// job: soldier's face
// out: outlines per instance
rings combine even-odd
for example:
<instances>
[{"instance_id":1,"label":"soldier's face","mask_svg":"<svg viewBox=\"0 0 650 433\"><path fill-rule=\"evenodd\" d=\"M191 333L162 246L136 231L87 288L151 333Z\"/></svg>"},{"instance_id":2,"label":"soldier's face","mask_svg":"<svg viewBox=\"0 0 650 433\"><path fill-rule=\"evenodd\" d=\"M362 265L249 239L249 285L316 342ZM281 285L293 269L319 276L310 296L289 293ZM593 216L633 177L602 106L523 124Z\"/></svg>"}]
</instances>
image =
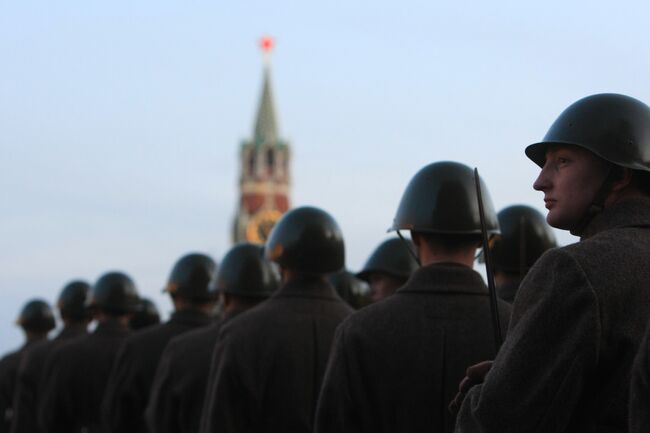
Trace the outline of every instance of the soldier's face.
<instances>
[{"instance_id":1,"label":"soldier's face","mask_svg":"<svg viewBox=\"0 0 650 433\"><path fill-rule=\"evenodd\" d=\"M545 206L548 210L547 221L551 226L561 229L570 230L576 227L581 221L595 197L607 174L607 164L592 153L577 146L565 145L557 145L548 147L545 164L533 185L534 189L544 192L544 198Z\"/></svg>"},{"instance_id":2,"label":"soldier's face","mask_svg":"<svg viewBox=\"0 0 650 433\"><path fill-rule=\"evenodd\" d=\"M371 299L375 302L394 294L397 289L403 285L404 281L386 274L378 272L374 272L369 275L369 283Z\"/></svg>"}]
</instances>

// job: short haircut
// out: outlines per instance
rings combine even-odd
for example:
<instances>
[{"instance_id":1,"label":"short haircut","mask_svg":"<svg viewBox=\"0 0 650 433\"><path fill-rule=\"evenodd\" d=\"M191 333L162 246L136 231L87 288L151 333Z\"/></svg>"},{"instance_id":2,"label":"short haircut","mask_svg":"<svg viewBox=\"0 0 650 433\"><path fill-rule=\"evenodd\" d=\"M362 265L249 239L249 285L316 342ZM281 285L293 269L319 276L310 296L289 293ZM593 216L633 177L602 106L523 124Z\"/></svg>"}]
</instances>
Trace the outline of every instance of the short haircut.
<instances>
[{"instance_id":1,"label":"short haircut","mask_svg":"<svg viewBox=\"0 0 650 433\"><path fill-rule=\"evenodd\" d=\"M479 247L481 240L481 234L458 234L438 233L416 232L429 247L434 250L442 250L447 253L454 253L469 248L475 248Z\"/></svg>"}]
</instances>

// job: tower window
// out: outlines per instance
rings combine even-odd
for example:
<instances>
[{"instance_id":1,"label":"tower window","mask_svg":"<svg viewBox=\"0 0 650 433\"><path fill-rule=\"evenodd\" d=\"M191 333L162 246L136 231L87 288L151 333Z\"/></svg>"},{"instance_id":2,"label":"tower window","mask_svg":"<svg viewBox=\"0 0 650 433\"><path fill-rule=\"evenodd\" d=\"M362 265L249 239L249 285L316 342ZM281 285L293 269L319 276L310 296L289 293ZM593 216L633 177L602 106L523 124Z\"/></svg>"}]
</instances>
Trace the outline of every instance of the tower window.
<instances>
[{"instance_id":1,"label":"tower window","mask_svg":"<svg viewBox=\"0 0 650 433\"><path fill-rule=\"evenodd\" d=\"M253 152L251 152L248 159L248 172L250 175L254 175L255 171L255 153Z\"/></svg>"},{"instance_id":2,"label":"tower window","mask_svg":"<svg viewBox=\"0 0 650 433\"><path fill-rule=\"evenodd\" d=\"M271 171L274 165L275 161L275 155L273 150L272 149L268 149L266 153L267 166L268 166L269 171Z\"/></svg>"}]
</instances>

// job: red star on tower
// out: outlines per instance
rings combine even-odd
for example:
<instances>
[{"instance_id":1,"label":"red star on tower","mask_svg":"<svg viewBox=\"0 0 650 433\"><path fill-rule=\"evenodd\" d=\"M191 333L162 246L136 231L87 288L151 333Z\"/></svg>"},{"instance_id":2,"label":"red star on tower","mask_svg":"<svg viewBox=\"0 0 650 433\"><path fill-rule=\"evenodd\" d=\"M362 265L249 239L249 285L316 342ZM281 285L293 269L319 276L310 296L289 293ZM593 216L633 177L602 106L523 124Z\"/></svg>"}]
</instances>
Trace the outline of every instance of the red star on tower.
<instances>
[{"instance_id":1,"label":"red star on tower","mask_svg":"<svg viewBox=\"0 0 650 433\"><path fill-rule=\"evenodd\" d=\"M265 54L269 54L272 50L274 47L274 43L275 45L273 38L269 36L265 36L261 38L260 42L260 46L263 51Z\"/></svg>"}]
</instances>

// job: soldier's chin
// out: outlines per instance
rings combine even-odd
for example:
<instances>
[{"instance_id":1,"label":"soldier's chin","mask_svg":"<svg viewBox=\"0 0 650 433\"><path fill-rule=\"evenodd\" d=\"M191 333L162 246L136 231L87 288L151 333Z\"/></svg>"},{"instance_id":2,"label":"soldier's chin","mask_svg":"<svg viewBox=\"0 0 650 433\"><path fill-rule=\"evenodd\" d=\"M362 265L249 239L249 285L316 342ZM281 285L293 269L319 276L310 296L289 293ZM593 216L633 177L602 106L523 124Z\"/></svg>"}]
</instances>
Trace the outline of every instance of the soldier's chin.
<instances>
[{"instance_id":1,"label":"soldier's chin","mask_svg":"<svg viewBox=\"0 0 650 433\"><path fill-rule=\"evenodd\" d=\"M546 217L546 222L552 227L562 230L570 230L575 227L577 223L570 218L568 218L551 209L548 213Z\"/></svg>"}]
</instances>

